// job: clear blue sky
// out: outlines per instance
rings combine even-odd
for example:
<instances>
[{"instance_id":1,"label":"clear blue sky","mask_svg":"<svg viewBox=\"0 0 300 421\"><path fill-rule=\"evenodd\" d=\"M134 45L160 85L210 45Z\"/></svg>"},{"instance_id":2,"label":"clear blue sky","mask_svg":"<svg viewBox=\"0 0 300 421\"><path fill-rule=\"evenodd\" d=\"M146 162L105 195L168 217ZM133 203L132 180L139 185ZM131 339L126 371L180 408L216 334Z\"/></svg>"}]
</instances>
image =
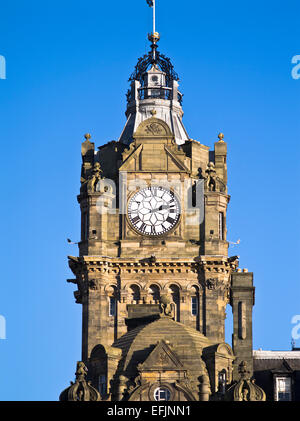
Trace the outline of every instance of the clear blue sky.
<instances>
[{"instance_id":1,"label":"clear blue sky","mask_svg":"<svg viewBox=\"0 0 300 421\"><path fill-rule=\"evenodd\" d=\"M80 216L76 196L79 190L81 157L80 148L84 133L90 132L97 146L118 138L125 122L125 95L128 85L127 81L138 57L148 50L147 34L151 29L151 11L144 0L118 1L23 1L3 2L0 17L0 55L6 56L7 80L0 80L1 186L1 253L2 259L0 312L7 320L7 340L0 340L1 371L0 382L0 400L56 400L61 390L73 380L76 361L80 359L81 345L81 306L75 303L73 295L74 286L65 282L72 276L67 264L67 254L77 255L77 246L67 245L66 238L79 239ZM241 244L229 251L240 256L240 266L253 271L256 290L256 304L254 308L254 347L268 349L290 349L292 315L300 314L300 261L299 185L300 81L291 78L291 58L300 52L299 0L197 1L157 0L157 28L161 34L160 51L171 57L181 80L181 89L184 94L184 123L190 137L212 147L219 131L223 131L228 144L229 190L232 197L228 214L228 240L241 239Z\"/></svg>"}]
</instances>

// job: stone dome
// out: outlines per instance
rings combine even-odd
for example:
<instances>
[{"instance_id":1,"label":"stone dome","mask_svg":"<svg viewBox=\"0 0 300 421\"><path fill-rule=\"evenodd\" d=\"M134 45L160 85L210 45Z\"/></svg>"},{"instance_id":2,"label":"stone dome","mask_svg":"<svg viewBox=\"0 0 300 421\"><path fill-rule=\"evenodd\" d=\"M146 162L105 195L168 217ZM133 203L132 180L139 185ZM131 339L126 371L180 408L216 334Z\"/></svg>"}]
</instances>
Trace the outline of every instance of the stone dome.
<instances>
[{"instance_id":1,"label":"stone dome","mask_svg":"<svg viewBox=\"0 0 300 421\"><path fill-rule=\"evenodd\" d=\"M198 331L188 327L168 317L160 317L160 318L145 325L136 327L115 341L113 346L122 350L122 357L118 371L130 379L134 378L138 373L137 366L146 360L159 341L164 340L176 354L183 365L185 369L189 371L193 383L199 383L199 376L207 376L207 372L205 364L201 357L203 349L212 345L211 341Z\"/></svg>"}]
</instances>

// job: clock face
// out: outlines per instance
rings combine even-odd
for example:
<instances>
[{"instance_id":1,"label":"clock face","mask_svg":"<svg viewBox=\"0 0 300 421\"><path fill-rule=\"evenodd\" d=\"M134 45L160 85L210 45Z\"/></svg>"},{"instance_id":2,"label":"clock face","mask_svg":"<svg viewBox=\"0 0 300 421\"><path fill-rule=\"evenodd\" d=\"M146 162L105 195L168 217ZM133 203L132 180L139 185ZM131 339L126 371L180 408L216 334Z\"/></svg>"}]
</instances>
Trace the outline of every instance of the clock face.
<instances>
[{"instance_id":1,"label":"clock face","mask_svg":"<svg viewBox=\"0 0 300 421\"><path fill-rule=\"evenodd\" d=\"M171 230L175 226L179 219L180 215L180 204L174 193L161 187L149 187L140 190L133 195L130 200L128 206L128 216L130 221L137 231L142 234L152 236L161 235Z\"/></svg>"}]
</instances>

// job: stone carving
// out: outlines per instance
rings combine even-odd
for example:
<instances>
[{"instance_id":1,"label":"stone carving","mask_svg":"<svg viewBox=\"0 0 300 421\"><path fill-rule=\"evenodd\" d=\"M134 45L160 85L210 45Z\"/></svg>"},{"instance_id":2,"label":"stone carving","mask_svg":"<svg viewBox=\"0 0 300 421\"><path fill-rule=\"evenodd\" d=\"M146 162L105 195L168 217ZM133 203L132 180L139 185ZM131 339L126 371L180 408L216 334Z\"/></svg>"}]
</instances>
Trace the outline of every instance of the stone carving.
<instances>
[{"instance_id":1,"label":"stone carving","mask_svg":"<svg viewBox=\"0 0 300 421\"><path fill-rule=\"evenodd\" d=\"M225 400L232 401L265 401L266 397L265 392L257 385L255 383L254 379L250 380L250 372L247 368L247 363L243 360L239 366L239 371L240 377L239 381L234 383L227 391L225 395Z\"/></svg>"},{"instance_id":2,"label":"stone carving","mask_svg":"<svg viewBox=\"0 0 300 421\"><path fill-rule=\"evenodd\" d=\"M216 172L215 167L213 162L209 162L207 166L207 168L205 172L206 174L204 185L205 185L205 189L206 191L210 191L225 192L226 188L226 186L224 182L216 175Z\"/></svg>"},{"instance_id":3,"label":"stone carving","mask_svg":"<svg viewBox=\"0 0 300 421\"><path fill-rule=\"evenodd\" d=\"M160 298L160 307L162 315L169 317L174 317L174 304L171 303L171 300L169 296L165 294L162 294Z\"/></svg>"},{"instance_id":4,"label":"stone carving","mask_svg":"<svg viewBox=\"0 0 300 421\"><path fill-rule=\"evenodd\" d=\"M96 279L91 279L88 281L88 285L91 290L97 290L98 288L98 283Z\"/></svg>"},{"instance_id":5,"label":"stone carving","mask_svg":"<svg viewBox=\"0 0 300 421\"><path fill-rule=\"evenodd\" d=\"M205 285L208 290L215 290L220 289L220 290L225 288L227 286L225 285L224 285L223 281L216 278L209 278L205 280Z\"/></svg>"},{"instance_id":6,"label":"stone carving","mask_svg":"<svg viewBox=\"0 0 300 421\"><path fill-rule=\"evenodd\" d=\"M76 380L80 381L84 381L88 370L84 363L81 361L79 362L77 362L77 367L75 375L76 375Z\"/></svg>"},{"instance_id":7,"label":"stone carving","mask_svg":"<svg viewBox=\"0 0 300 421\"><path fill-rule=\"evenodd\" d=\"M80 290L76 290L78 291L74 291L73 295L74 294L75 301L77 304L81 304L82 302L82 294Z\"/></svg>"},{"instance_id":8,"label":"stone carving","mask_svg":"<svg viewBox=\"0 0 300 421\"><path fill-rule=\"evenodd\" d=\"M92 175L89 181L88 180L87 190L90 191L94 191L96 190L96 186L101 177L102 170L99 163L97 161L94 165L92 172Z\"/></svg>"},{"instance_id":9,"label":"stone carving","mask_svg":"<svg viewBox=\"0 0 300 421\"><path fill-rule=\"evenodd\" d=\"M99 401L101 400L99 392L91 384L91 382L87 382L85 378L87 373L87 368L83 362L79 361L77 363L76 374L75 372L76 378L75 383L71 382L71 386L70 386L61 393L60 397L60 401Z\"/></svg>"},{"instance_id":10,"label":"stone carving","mask_svg":"<svg viewBox=\"0 0 300 421\"><path fill-rule=\"evenodd\" d=\"M145 129L145 132L148 134L157 135L164 134L164 131L161 125L153 122L153 123L148 124Z\"/></svg>"},{"instance_id":11,"label":"stone carving","mask_svg":"<svg viewBox=\"0 0 300 421\"><path fill-rule=\"evenodd\" d=\"M83 181L82 185L80 190L81 192L85 190L88 192L95 192L97 184L101 178L101 176L102 170L99 162L96 162L93 167L92 172L90 176L87 180Z\"/></svg>"},{"instance_id":12,"label":"stone carving","mask_svg":"<svg viewBox=\"0 0 300 421\"><path fill-rule=\"evenodd\" d=\"M223 133L220 133L218 134L219 142L224 142L224 134Z\"/></svg>"},{"instance_id":13,"label":"stone carving","mask_svg":"<svg viewBox=\"0 0 300 421\"><path fill-rule=\"evenodd\" d=\"M209 278L205 280L205 285L207 289L212 290L216 289L218 283L218 279L214 278Z\"/></svg>"},{"instance_id":14,"label":"stone carving","mask_svg":"<svg viewBox=\"0 0 300 421\"><path fill-rule=\"evenodd\" d=\"M169 362L169 358L167 354L162 352L163 353L160 353L158 358L161 365L164 365L168 363Z\"/></svg>"}]
</instances>

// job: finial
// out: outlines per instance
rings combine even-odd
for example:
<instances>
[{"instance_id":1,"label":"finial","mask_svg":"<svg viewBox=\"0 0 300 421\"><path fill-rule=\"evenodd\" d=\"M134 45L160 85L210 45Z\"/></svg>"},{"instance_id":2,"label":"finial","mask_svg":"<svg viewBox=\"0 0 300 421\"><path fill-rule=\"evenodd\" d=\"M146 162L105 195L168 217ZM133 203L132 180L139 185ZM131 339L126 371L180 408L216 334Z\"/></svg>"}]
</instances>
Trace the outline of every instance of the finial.
<instances>
[{"instance_id":1,"label":"finial","mask_svg":"<svg viewBox=\"0 0 300 421\"><path fill-rule=\"evenodd\" d=\"M158 54L156 51L158 46L157 45L158 40L159 42L160 36L158 32L154 32L150 34L148 34L148 38L150 42L151 40L151 47L152 63L155 64L157 63L158 55Z\"/></svg>"},{"instance_id":2,"label":"finial","mask_svg":"<svg viewBox=\"0 0 300 421\"><path fill-rule=\"evenodd\" d=\"M148 36L148 40L152 42L152 44L156 44L160 39L160 34L157 32L152 32L154 33L149 33Z\"/></svg>"},{"instance_id":3,"label":"finial","mask_svg":"<svg viewBox=\"0 0 300 421\"><path fill-rule=\"evenodd\" d=\"M224 139L223 141L224 137L224 134L223 133L219 133L218 137L220 142L224 142Z\"/></svg>"},{"instance_id":4,"label":"finial","mask_svg":"<svg viewBox=\"0 0 300 421\"><path fill-rule=\"evenodd\" d=\"M88 140L91 138L91 134L88 133L84 135L85 139Z\"/></svg>"},{"instance_id":5,"label":"finial","mask_svg":"<svg viewBox=\"0 0 300 421\"><path fill-rule=\"evenodd\" d=\"M153 118L157 113L158 112L154 109L150 111L150 112Z\"/></svg>"}]
</instances>

